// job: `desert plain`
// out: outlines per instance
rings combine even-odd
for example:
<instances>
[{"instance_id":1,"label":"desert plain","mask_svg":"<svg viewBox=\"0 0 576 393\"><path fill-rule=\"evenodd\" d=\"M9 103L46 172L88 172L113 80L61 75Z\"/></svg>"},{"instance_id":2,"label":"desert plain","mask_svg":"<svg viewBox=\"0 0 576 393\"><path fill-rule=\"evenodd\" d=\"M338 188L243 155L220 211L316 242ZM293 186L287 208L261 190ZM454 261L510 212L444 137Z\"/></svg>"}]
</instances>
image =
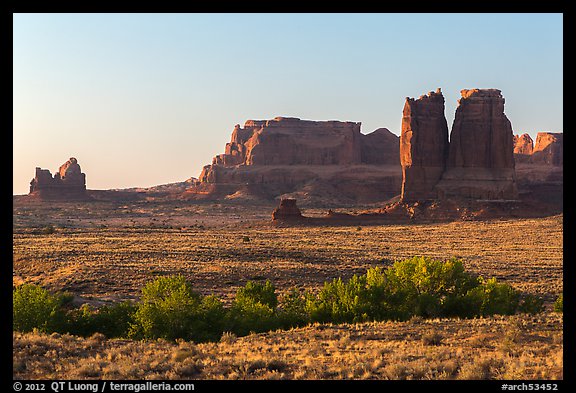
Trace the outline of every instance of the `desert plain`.
<instances>
[{"instance_id":1,"label":"desert plain","mask_svg":"<svg viewBox=\"0 0 576 393\"><path fill-rule=\"evenodd\" d=\"M271 280L280 296L293 287L318 291L324 282L341 276L344 280L375 266L388 267L395 261L420 254L440 259L461 258L467 270L511 285L521 293L542 296L546 311L535 315L525 314L468 319L424 319L416 317L406 322L383 321L354 324L316 324L284 331L275 331L239 337L226 333L219 342L204 343L108 339L101 335L85 338L63 334L13 333L14 379L526 379L563 379L563 315L553 311L553 303L563 289L563 214L542 217L424 223L353 225L273 225L271 218L274 202L155 201L149 200L66 202L38 202L15 196L13 210L13 284L33 283L53 291L71 291L78 303L87 302L96 306L124 300L138 300L143 285L159 276L183 274L201 294L215 294L225 301L231 301L236 291L250 280ZM322 216L325 208L301 208L306 216Z\"/></svg>"}]
</instances>

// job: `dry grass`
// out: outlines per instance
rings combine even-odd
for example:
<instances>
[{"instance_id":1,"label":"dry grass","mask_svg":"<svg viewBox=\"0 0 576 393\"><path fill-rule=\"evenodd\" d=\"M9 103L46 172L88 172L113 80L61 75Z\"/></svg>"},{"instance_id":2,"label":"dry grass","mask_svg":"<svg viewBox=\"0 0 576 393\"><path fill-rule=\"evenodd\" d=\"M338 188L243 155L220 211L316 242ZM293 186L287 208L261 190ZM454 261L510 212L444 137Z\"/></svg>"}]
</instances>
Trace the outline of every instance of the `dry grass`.
<instances>
[{"instance_id":1,"label":"dry grass","mask_svg":"<svg viewBox=\"0 0 576 393\"><path fill-rule=\"evenodd\" d=\"M68 290L83 296L135 298L144 284L160 275L184 274L200 292L230 298L247 280L270 279L281 292L293 286L318 287L325 281L338 277L348 278L373 266L391 265L392 261L418 255L425 255L442 259L457 255L464 259L466 268L486 277L496 277L525 292L544 295L549 305L562 290L562 215L547 218L481 222L463 222L432 224L366 226L361 232L354 227L322 227L278 228L261 225L178 229L124 228L59 228L55 234L32 234L24 230L16 230L13 237L14 269L17 279L42 285L53 290ZM250 238L249 242L244 241L245 236Z\"/></svg>"},{"instance_id":2,"label":"dry grass","mask_svg":"<svg viewBox=\"0 0 576 393\"><path fill-rule=\"evenodd\" d=\"M101 340L95 345L91 340L64 335L14 334L14 378L33 379L41 378L60 379L324 379L561 379L563 375L562 350L562 318L558 314L548 313L534 317L525 315L519 316L464 320L443 319L402 322L384 322L349 325L314 325L297 329L252 335L214 343L197 344L181 341L176 343L163 341L139 342L124 340ZM430 331L441 334L442 339L431 344L420 337ZM502 346L503 338L511 334L514 338L505 351ZM482 348L477 347L478 337L482 337Z\"/></svg>"}]
</instances>

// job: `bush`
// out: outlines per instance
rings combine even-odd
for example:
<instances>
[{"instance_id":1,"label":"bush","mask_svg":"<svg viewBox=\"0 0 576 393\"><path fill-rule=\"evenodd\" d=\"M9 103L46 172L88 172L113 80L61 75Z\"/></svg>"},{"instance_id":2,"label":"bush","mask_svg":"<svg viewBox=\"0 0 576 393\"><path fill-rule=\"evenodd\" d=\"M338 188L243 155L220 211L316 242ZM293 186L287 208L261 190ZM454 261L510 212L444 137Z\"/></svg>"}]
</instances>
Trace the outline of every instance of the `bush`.
<instances>
[{"instance_id":1,"label":"bush","mask_svg":"<svg viewBox=\"0 0 576 393\"><path fill-rule=\"evenodd\" d=\"M309 299L306 307L311 321L340 323L390 319L397 320L407 320L413 316L430 317L452 316L469 317L485 315L514 313L518 305L518 295L509 285L498 283L493 279L484 282L481 278L466 272L461 261L454 258L444 261L435 260L429 257L413 257L396 263L388 269L370 268L365 275L354 276L347 282L337 279L325 284L317 296ZM530 300L524 304L527 309L537 309L535 300Z\"/></svg>"},{"instance_id":2,"label":"bush","mask_svg":"<svg viewBox=\"0 0 576 393\"><path fill-rule=\"evenodd\" d=\"M315 298L311 296L307 302L306 309L310 315L311 321L324 323L329 322L337 323L350 322L357 322L368 320L369 317L368 312L370 308L368 300L368 290L366 286L366 275L360 276L354 275L348 282L344 283L341 278L335 279L331 282L325 282L323 287Z\"/></svg>"},{"instance_id":3,"label":"bush","mask_svg":"<svg viewBox=\"0 0 576 393\"><path fill-rule=\"evenodd\" d=\"M560 294L558 298L556 300L553 306L553 310L556 312L563 313L563 294Z\"/></svg>"},{"instance_id":4,"label":"bush","mask_svg":"<svg viewBox=\"0 0 576 393\"><path fill-rule=\"evenodd\" d=\"M495 277L485 281L479 286L469 291L466 295L465 303L468 307L468 312L463 316L487 316L496 314L505 315L510 315L515 313L517 309L519 301L519 295L509 284L498 283Z\"/></svg>"},{"instance_id":5,"label":"bush","mask_svg":"<svg viewBox=\"0 0 576 393\"><path fill-rule=\"evenodd\" d=\"M67 315L67 327L66 329L68 333L87 337L91 336L96 333L100 333L109 338L127 337L130 329L130 326L134 324L134 314L136 310L136 305L127 301L104 306L95 309L87 304L83 304L80 308L69 311Z\"/></svg>"},{"instance_id":6,"label":"bush","mask_svg":"<svg viewBox=\"0 0 576 393\"><path fill-rule=\"evenodd\" d=\"M535 295L527 294L522 299L518 307L518 311L522 313L532 314L532 315L540 313L544 311L544 299Z\"/></svg>"},{"instance_id":7,"label":"bush","mask_svg":"<svg viewBox=\"0 0 576 393\"><path fill-rule=\"evenodd\" d=\"M279 322L282 327L286 329L299 326L302 326L308 323L310 319L309 315L306 309L306 299L311 295L307 293L301 294L297 289L292 288L282 299L279 305L278 314Z\"/></svg>"},{"instance_id":8,"label":"bush","mask_svg":"<svg viewBox=\"0 0 576 393\"><path fill-rule=\"evenodd\" d=\"M30 284L23 284L13 289L13 329L17 331L26 332L32 331L35 328L40 331L49 333L61 328L64 324L65 318L61 306L65 300L65 296L51 294L46 290L38 286Z\"/></svg>"},{"instance_id":9,"label":"bush","mask_svg":"<svg viewBox=\"0 0 576 393\"><path fill-rule=\"evenodd\" d=\"M246 286L238 290L230 311L228 317L230 324L229 329L239 335L245 335L251 332L261 332L275 329L280 326L280 322L276 312L276 308L278 301L274 286L268 281L264 284L258 282L248 281Z\"/></svg>"},{"instance_id":10,"label":"bush","mask_svg":"<svg viewBox=\"0 0 576 393\"><path fill-rule=\"evenodd\" d=\"M266 305L272 309L276 308L278 301L274 286L268 280L264 284L253 281L248 281L244 288L240 288L237 292L235 300L236 304L240 305L245 304L259 303Z\"/></svg>"},{"instance_id":11,"label":"bush","mask_svg":"<svg viewBox=\"0 0 576 393\"><path fill-rule=\"evenodd\" d=\"M142 296L134 315L134 321L131 326L129 333L130 337L150 339L161 338L172 340L178 338L201 341L206 335L206 326L203 313L205 309L202 297L193 291L190 285L182 275L176 276L160 277L146 285L142 290Z\"/></svg>"}]
</instances>

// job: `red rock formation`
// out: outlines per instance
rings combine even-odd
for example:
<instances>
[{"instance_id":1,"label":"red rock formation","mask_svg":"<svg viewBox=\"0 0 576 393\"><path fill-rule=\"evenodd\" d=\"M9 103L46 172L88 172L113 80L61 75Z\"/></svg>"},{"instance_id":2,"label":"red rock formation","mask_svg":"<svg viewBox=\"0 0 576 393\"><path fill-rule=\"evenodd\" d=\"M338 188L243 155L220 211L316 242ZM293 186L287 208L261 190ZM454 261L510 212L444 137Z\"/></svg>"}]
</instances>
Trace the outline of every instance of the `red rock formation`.
<instances>
[{"instance_id":1,"label":"red rock formation","mask_svg":"<svg viewBox=\"0 0 576 393\"><path fill-rule=\"evenodd\" d=\"M332 121L315 122L302 120L294 118L277 117L271 120L261 121L248 120L245 124L243 129L237 125L232 134L232 141L226 145L225 153L214 158L213 164L231 166L240 164L253 165L341 165L361 163L360 132L360 123Z\"/></svg>"},{"instance_id":2,"label":"red rock formation","mask_svg":"<svg viewBox=\"0 0 576 393\"><path fill-rule=\"evenodd\" d=\"M529 134L525 133L520 136L518 135L514 135L514 154L531 155L533 152L533 141Z\"/></svg>"},{"instance_id":3,"label":"red rock formation","mask_svg":"<svg viewBox=\"0 0 576 393\"><path fill-rule=\"evenodd\" d=\"M532 162L538 164L543 164L557 166L563 166L563 133L539 132L537 135L536 141L532 155Z\"/></svg>"},{"instance_id":4,"label":"red rock formation","mask_svg":"<svg viewBox=\"0 0 576 393\"><path fill-rule=\"evenodd\" d=\"M361 135L361 164L378 165L399 165L399 137L391 132L386 128L380 128L366 135Z\"/></svg>"},{"instance_id":5,"label":"red rock formation","mask_svg":"<svg viewBox=\"0 0 576 393\"><path fill-rule=\"evenodd\" d=\"M523 163L530 162L531 157L533 150L533 139L526 133L520 136L514 134L514 158L516 163Z\"/></svg>"},{"instance_id":6,"label":"red rock formation","mask_svg":"<svg viewBox=\"0 0 576 393\"><path fill-rule=\"evenodd\" d=\"M444 112L444 98L439 88L436 92L432 92L415 100L407 97L403 111L402 128L400 139L400 158L403 174L401 197L402 201L410 201L432 199L437 197L435 186L440 179L444 171L448 148L448 128Z\"/></svg>"},{"instance_id":7,"label":"red rock formation","mask_svg":"<svg viewBox=\"0 0 576 393\"><path fill-rule=\"evenodd\" d=\"M301 219L302 215L300 210L296 204L296 199L289 198L281 199L279 206L273 211L272 216L272 220L288 220Z\"/></svg>"},{"instance_id":8,"label":"red rock formation","mask_svg":"<svg viewBox=\"0 0 576 393\"><path fill-rule=\"evenodd\" d=\"M49 170L43 169L37 167L35 176L30 183L30 195L37 196L41 199L52 199L71 200L87 198L86 189L85 174L81 172L81 169L76 159L72 157L60 167L58 171L53 178Z\"/></svg>"},{"instance_id":9,"label":"red rock formation","mask_svg":"<svg viewBox=\"0 0 576 393\"><path fill-rule=\"evenodd\" d=\"M400 189L401 181L399 162L399 138L384 127L366 135L360 133L360 123L333 121L310 121L293 118L278 117L271 120L247 120L243 128L236 124L230 142L226 144L225 153L214 157L212 164L204 167L195 186L190 188L183 197L197 199L213 196L219 198L224 195L243 195L249 192L265 198L275 198L283 194L300 193L304 199L340 199L346 202L368 202L381 201L397 195Z\"/></svg>"},{"instance_id":10,"label":"red rock formation","mask_svg":"<svg viewBox=\"0 0 576 393\"><path fill-rule=\"evenodd\" d=\"M446 170L437 186L440 198L451 197L460 197L478 199L502 199L513 200L518 198L516 183L513 134L511 124L504 112L504 100L499 89L473 89L461 91L462 97L457 108L450 138L449 153Z\"/></svg>"}]
</instances>

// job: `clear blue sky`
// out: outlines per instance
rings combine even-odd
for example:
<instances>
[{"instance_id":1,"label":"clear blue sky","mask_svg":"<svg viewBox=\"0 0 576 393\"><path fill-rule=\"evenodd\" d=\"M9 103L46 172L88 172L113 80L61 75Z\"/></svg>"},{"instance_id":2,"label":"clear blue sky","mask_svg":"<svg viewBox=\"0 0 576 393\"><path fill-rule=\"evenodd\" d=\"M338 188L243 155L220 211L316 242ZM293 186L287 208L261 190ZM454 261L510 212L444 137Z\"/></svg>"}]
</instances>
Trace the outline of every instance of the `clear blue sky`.
<instances>
[{"instance_id":1,"label":"clear blue sky","mask_svg":"<svg viewBox=\"0 0 576 393\"><path fill-rule=\"evenodd\" d=\"M101 189L150 186L184 180L199 173L215 154L222 153L235 124L251 119L267 119L282 115L314 120L360 121L365 134L383 126L399 135L404 97L417 97L441 86L446 100L446 115L450 127L461 88L499 88L506 99L505 110L517 134L527 132L534 138L538 131L563 132L563 14L14 14L13 68L13 194L26 194L36 166L54 171L71 156L75 156L87 176L88 189Z\"/></svg>"}]
</instances>

